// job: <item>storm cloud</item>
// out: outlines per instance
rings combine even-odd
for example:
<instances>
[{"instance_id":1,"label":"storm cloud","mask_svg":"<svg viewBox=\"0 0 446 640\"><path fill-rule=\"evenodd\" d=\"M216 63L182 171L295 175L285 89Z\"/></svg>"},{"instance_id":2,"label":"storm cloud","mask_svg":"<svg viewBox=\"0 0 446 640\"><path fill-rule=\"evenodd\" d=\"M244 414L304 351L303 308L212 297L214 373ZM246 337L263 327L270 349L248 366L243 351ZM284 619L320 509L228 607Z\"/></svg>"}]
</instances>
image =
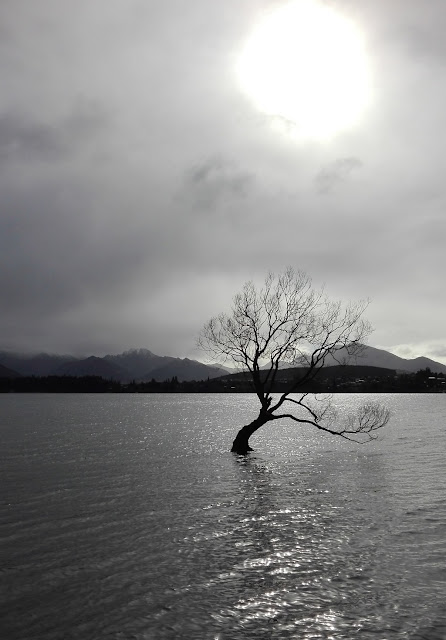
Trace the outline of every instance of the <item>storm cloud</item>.
<instances>
[{"instance_id":1,"label":"storm cloud","mask_svg":"<svg viewBox=\"0 0 446 640\"><path fill-rule=\"evenodd\" d=\"M245 0L216 3L195 0L186 7L178 0L159 2L140 0L87 2L5 0L0 7L0 190L0 257L1 349L50 351L101 355L143 346L161 355L194 356L195 335L209 316L227 308L233 294L246 279L260 280L269 269L278 270L289 264L307 271L334 296L351 299L372 297L369 316L376 329L370 343L408 356L425 355L445 362L444 244L446 239L444 125L446 86L444 79L446 9L441 2L401 1L384 3L337 0L335 8L356 23L364 35L372 73L372 101L360 122L326 141L300 141L260 112L241 90L235 72L237 57L260 15L281 3Z\"/></svg>"}]
</instances>

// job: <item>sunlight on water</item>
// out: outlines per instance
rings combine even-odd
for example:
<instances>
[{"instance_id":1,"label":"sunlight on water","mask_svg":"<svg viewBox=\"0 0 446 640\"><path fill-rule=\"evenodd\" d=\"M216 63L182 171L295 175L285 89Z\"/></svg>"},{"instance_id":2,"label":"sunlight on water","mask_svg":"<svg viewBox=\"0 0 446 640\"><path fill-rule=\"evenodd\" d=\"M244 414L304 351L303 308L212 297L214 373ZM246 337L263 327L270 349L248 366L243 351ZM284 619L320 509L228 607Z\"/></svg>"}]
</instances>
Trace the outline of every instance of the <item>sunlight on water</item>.
<instances>
[{"instance_id":1,"label":"sunlight on water","mask_svg":"<svg viewBox=\"0 0 446 640\"><path fill-rule=\"evenodd\" d=\"M3 570L6 639L102 639L285 639L438 640L446 638L444 604L446 597L446 471L444 466L446 397L441 395L379 397L393 410L393 419L377 442L359 446L289 424L265 428L253 438L254 453L244 458L227 453L236 428L250 420L256 407L253 395L29 396L0 397L2 421L2 501L0 531L6 559ZM349 412L363 397L349 395L336 397L340 410Z\"/></svg>"}]
</instances>

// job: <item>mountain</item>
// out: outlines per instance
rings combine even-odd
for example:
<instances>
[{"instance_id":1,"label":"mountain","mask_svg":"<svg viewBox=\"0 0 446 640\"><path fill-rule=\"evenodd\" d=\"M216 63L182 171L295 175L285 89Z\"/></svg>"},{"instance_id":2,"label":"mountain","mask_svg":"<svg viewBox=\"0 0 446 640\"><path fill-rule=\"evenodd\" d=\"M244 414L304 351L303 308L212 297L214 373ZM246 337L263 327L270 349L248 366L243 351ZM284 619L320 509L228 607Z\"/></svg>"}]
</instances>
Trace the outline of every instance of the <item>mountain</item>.
<instances>
[{"instance_id":1,"label":"mountain","mask_svg":"<svg viewBox=\"0 0 446 640\"><path fill-rule=\"evenodd\" d=\"M45 376L53 374L58 367L68 362L73 362L77 360L74 356L66 355L52 355L44 353L33 355L0 351L0 364L17 372L24 376Z\"/></svg>"},{"instance_id":2,"label":"mountain","mask_svg":"<svg viewBox=\"0 0 446 640\"><path fill-rule=\"evenodd\" d=\"M237 373L241 370L240 369L239 367L229 367L229 366L218 363L209 363L207 366L221 370L225 373L234 374L232 373Z\"/></svg>"},{"instance_id":3,"label":"mountain","mask_svg":"<svg viewBox=\"0 0 446 640\"><path fill-rule=\"evenodd\" d=\"M446 373L446 365L436 362L428 358L424 357L419 357L406 361L410 363L411 367L410 371L415 372L422 369L430 368L433 373Z\"/></svg>"},{"instance_id":4,"label":"mountain","mask_svg":"<svg viewBox=\"0 0 446 640\"><path fill-rule=\"evenodd\" d=\"M56 371L55 370L53 375L82 377L83 376L99 376L106 379L112 379L122 381L129 381L129 373L124 369L113 363L101 358L91 356L83 360L79 360L71 362L67 362L58 367Z\"/></svg>"},{"instance_id":5,"label":"mountain","mask_svg":"<svg viewBox=\"0 0 446 640\"><path fill-rule=\"evenodd\" d=\"M222 368L217 365L206 365L200 362L186 358L184 359L167 356L159 356L146 349L133 349L117 355L108 355L104 357L106 361L116 365L126 370L130 379L140 380L144 381L154 379L158 381L163 381L176 376L179 381L199 380L221 376L226 373L226 369Z\"/></svg>"},{"instance_id":6,"label":"mountain","mask_svg":"<svg viewBox=\"0 0 446 640\"><path fill-rule=\"evenodd\" d=\"M157 381L163 381L176 376L180 382L193 380L198 381L222 376L227 374L226 370L217 366L212 366L204 364L194 360L174 358L168 363L158 368L152 370L142 377L143 381L154 379Z\"/></svg>"},{"instance_id":7,"label":"mountain","mask_svg":"<svg viewBox=\"0 0 446 640\"><path fill-rule=\"evenodd\" d=\"M179 359L168 356L159 356L146 349L132 349L117 355L105 355L104 360L120 367L126 371L131 379L136 379L145 378L153 371L164 366L173 361Z\"/></svg>"},{"instance_id":8,"label":"mountain","mask_svg":"<svg viewBox=\"0 0 446 640\"><path fill-rule=\"evenodd\" d=\"M182 359L170 356L159 356L146 349L132 349L116 355L107 355L102 358L94 356L82 359L69 355L52 355L44 353L36 355L23 354L0 351L0 365L24 376L70 375L77 376L93 375L125 382L133 380L152 380L163 381L176 376L179 381L200 380L222 376L235 370L216 364L209 365L186 358ZM366 346L362 357L349 360L349 364L378 367L413 373L421 369L430 368L433 373L446 373L446 365L424 357L405 359L378 348ZM333 358L327 359L326 366L334 366L338 364ZM293 368L291 363L281 363L281 368ZM341 362L344 355L341 350L338 355Z\"/></svg>"},{"instance_id":9,"label":"mountain","mask_svg":"<svg viewBox=\"0 0 446 640\"><path fill-rule=\"evenodd\" d=\"M355 379L360 378L384 378L390 376L395 376L396 371L388 368L365 365L335 365L325 367L318 372L315 378L316 382L327 381L327 380L347 378ZM307 368L303 367L292 367L288 368L280 368L277 373L275 380L277 384L286 384L302 377L307 372ZM246 371L228 375L222 377L227 381L231 383L244 382L249 383L251 379L250 374ZM259 373L262 380L268 375L268 371L264 369Z\"/></svg>"},{"instance_id":10,"label":"mountain","mask_svg":"<svg viewBox=\"0 0 446 640\"><path fill-rule=\"evenodd\" d=\"M409 373L415 373L421 369L429 368L434 373L446 373L446 365L432 360L425 357L419 357L411 359L402 358L382 349L368 346L364 346L364 349L361 355L356 357L349 357L346 351L342 349L337 352L336 360L333 356L327 357L325 363L326 367L336 366L340 364L345 365L368 366L390 369L400 372ZM281 362L278 369L288 369L301 365L297 363L291 363ZM261 367L263 369L269 369L269 364Z\"/></svg>"},{"instance_id":11,"label":"mountain","mask_svg":"<svg viewBox=\"0 0 446 640\"><path fill-rule=\"evenodd\" d=\"M45 354L34 355L0 352L0 365L25 376L46 376L50 375L71 376L100 376L104 378L118 380L125 383L134 380L152 380L163 381L176 376L180 381L189 380L199 380L221 376L226 373L228 369L214 365L206 365L198 361L167 356L159 356L146 349L131 349L120 354L114 355L107 355L102 358L92 356L82 359L67 355L62 356Z\"/></svg>"},{"instance_id":12,"label":"mountain","mask_svg":"<svg viewBox=\"0 0 446 640\"><path fill-rule=\"evenodd\" d=\"M11 369L0 364L0 378L14 378L21 377L21 374Z\"/></svg>"},{"instance_id":13,"label":"mountain","mask_svg":"<svg viewBox=\"0 0 446 640\"><path fill-rule=\"evenodd\" d=\"M433 373L446 373L446 365L432 360L425 357L419 357L411 359L402 358L382 349L369 346L365 346L363 354L359 357L352 359L348 364L365 365L393 369L397 371L414 373L421 369L430 368ZM327 359L326 365L333 365L337 364L334 359ZM339 354L341 362L344 355L341 350Z\"/></svg>"}]
</instances>

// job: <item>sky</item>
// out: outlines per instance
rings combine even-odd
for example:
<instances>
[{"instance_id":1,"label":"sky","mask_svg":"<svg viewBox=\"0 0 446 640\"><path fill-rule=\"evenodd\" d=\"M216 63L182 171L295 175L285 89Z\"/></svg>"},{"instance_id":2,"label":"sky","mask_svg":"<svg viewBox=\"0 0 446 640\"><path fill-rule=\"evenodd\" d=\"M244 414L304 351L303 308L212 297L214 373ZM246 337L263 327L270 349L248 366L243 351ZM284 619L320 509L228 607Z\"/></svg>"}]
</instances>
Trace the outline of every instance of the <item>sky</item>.
<instances>
[{"instance_id":1,"label":"sky","mask_svg":"<svg viewBox=\"0 0 446 640\"><path fill-rule=\"evenodd\" d=\"M241 61L258 30L289 4L276 0L162 0L38 0L1 0L0 11L0 350L33 351L79 355L118 353L131 348L146 348L161 356L198 357L195 339L202 325L213 315L229 309L232 297L247 280L261 281L269 270L280 271L289 264L306 272L333 297L347 300L372 299L366 316L376 328L368 343L408 358L422 355L446 363L445 245L446 241L446 126L446 4L440 0L337 0L320 5L356 32L365 66L338 81L309 108L323 110L321 123L328 123L338 96L345 111L358 97L359 86L368 93L357 115L332 132L309 132L289 116L289 111L268 112L241 75ZM301 58L311 77L327 83L334 73L323 76L330 54L315 67L314 51L289 52L286 65L288 100L300 107L305 91ZM265 68L273 60L272 76L281 78L280 37L266 48L257 83L271 83ZM265 96L276 95L276 87L262 85ZM341 67L358 57L350 53Z\"/></svg>"}]
</instances>

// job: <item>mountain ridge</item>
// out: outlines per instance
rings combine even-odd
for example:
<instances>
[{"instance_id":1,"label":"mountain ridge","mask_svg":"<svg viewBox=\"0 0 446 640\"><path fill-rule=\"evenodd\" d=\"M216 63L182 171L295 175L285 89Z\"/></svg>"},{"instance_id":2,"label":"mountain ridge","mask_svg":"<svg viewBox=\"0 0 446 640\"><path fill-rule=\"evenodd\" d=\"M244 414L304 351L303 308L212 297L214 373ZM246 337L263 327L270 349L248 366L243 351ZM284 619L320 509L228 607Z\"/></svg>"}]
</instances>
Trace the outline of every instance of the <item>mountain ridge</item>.
<instances>
[{"instance_id":1,"label":"mountain ridge","mask_svg":"<svg viewBox=\"0 0 446 640\"><path fill-rule=\"evenodd\" d=\"M215 363L209 364L187 358L178 358L171 356L160 356L147 349L130 349L119 354L98 357L93 355L86 358L79 358L74 356L42 353L35 355L0 351L0 365L10 371L12 375L30 376L67 375L80 376L93 375L125 382L133 380L147 381L153 379L160 382L175 377L180 381L201 380L227 375L229 368ZM395 370L401 372L414 373L419 370L428 368L434 373L446 373L446 365L423 356L411 359L402 358L383 349L365 346L364 353L361 357L354 358L348 363L362 366L373 366ZM282 363L281 368L294 368L296 364ZM327 359L326 366L331 366L338 363L333 359ZM4 370L0 368L0 377L8 377ZM342 350L338 355L342 361L343 355Z\"/></svg>"},{"instance_id":2,"label":"mountain ridge","mask_svg":"<svg viewBox=\"0 0 446 640\"><path fill-rule=\"evenodd\" d=\"M208 365L196 360L178 358L171 356L159 356L146 349L130 349L120 354L98 357L93 355L86 358L78 358L69 355L65 356L47 354L43 353L35 355L0 351L0 366L5 367L5 371L0 370L0 377L29 376L35 376L40 377L52 375L57 376L97 376L122 382L127 383L133 380L142 381L154 380L162 382L168 378L176 377L179 382L219 377L227 373L227 369L216 365Z\"/></svg>"},{"instance_id":3,"label":"mountain ridge","mask_svg":"<svg viewBox=\"0 0 446 640\"><path fill-rule=\"evenodd\" d=\"M15 378L22 377L22 375L16 371L13 370L1 364L0 365L0 378Z\"/></svg>"},{"instance_id":4,"label":"mountain ridge","mask_svg":"<svg viewBox=\"0 0 446 640\"><path fill-rule=\"evenodd\" d=\"M366 345L364 351L363 355L353 358L350 362L350 364L384 367L385 368L394 369L398 372L403 372L414 373L421 369L430 368L433 373L446 373L446 365L435 361L423 356L411 359L406 359L379 348L373 347ZM333 357L332 361L327 361L327 365L336 363ZM341 359L343 356L342 349L339 353Z\"/></svg>"}]
</instances>

